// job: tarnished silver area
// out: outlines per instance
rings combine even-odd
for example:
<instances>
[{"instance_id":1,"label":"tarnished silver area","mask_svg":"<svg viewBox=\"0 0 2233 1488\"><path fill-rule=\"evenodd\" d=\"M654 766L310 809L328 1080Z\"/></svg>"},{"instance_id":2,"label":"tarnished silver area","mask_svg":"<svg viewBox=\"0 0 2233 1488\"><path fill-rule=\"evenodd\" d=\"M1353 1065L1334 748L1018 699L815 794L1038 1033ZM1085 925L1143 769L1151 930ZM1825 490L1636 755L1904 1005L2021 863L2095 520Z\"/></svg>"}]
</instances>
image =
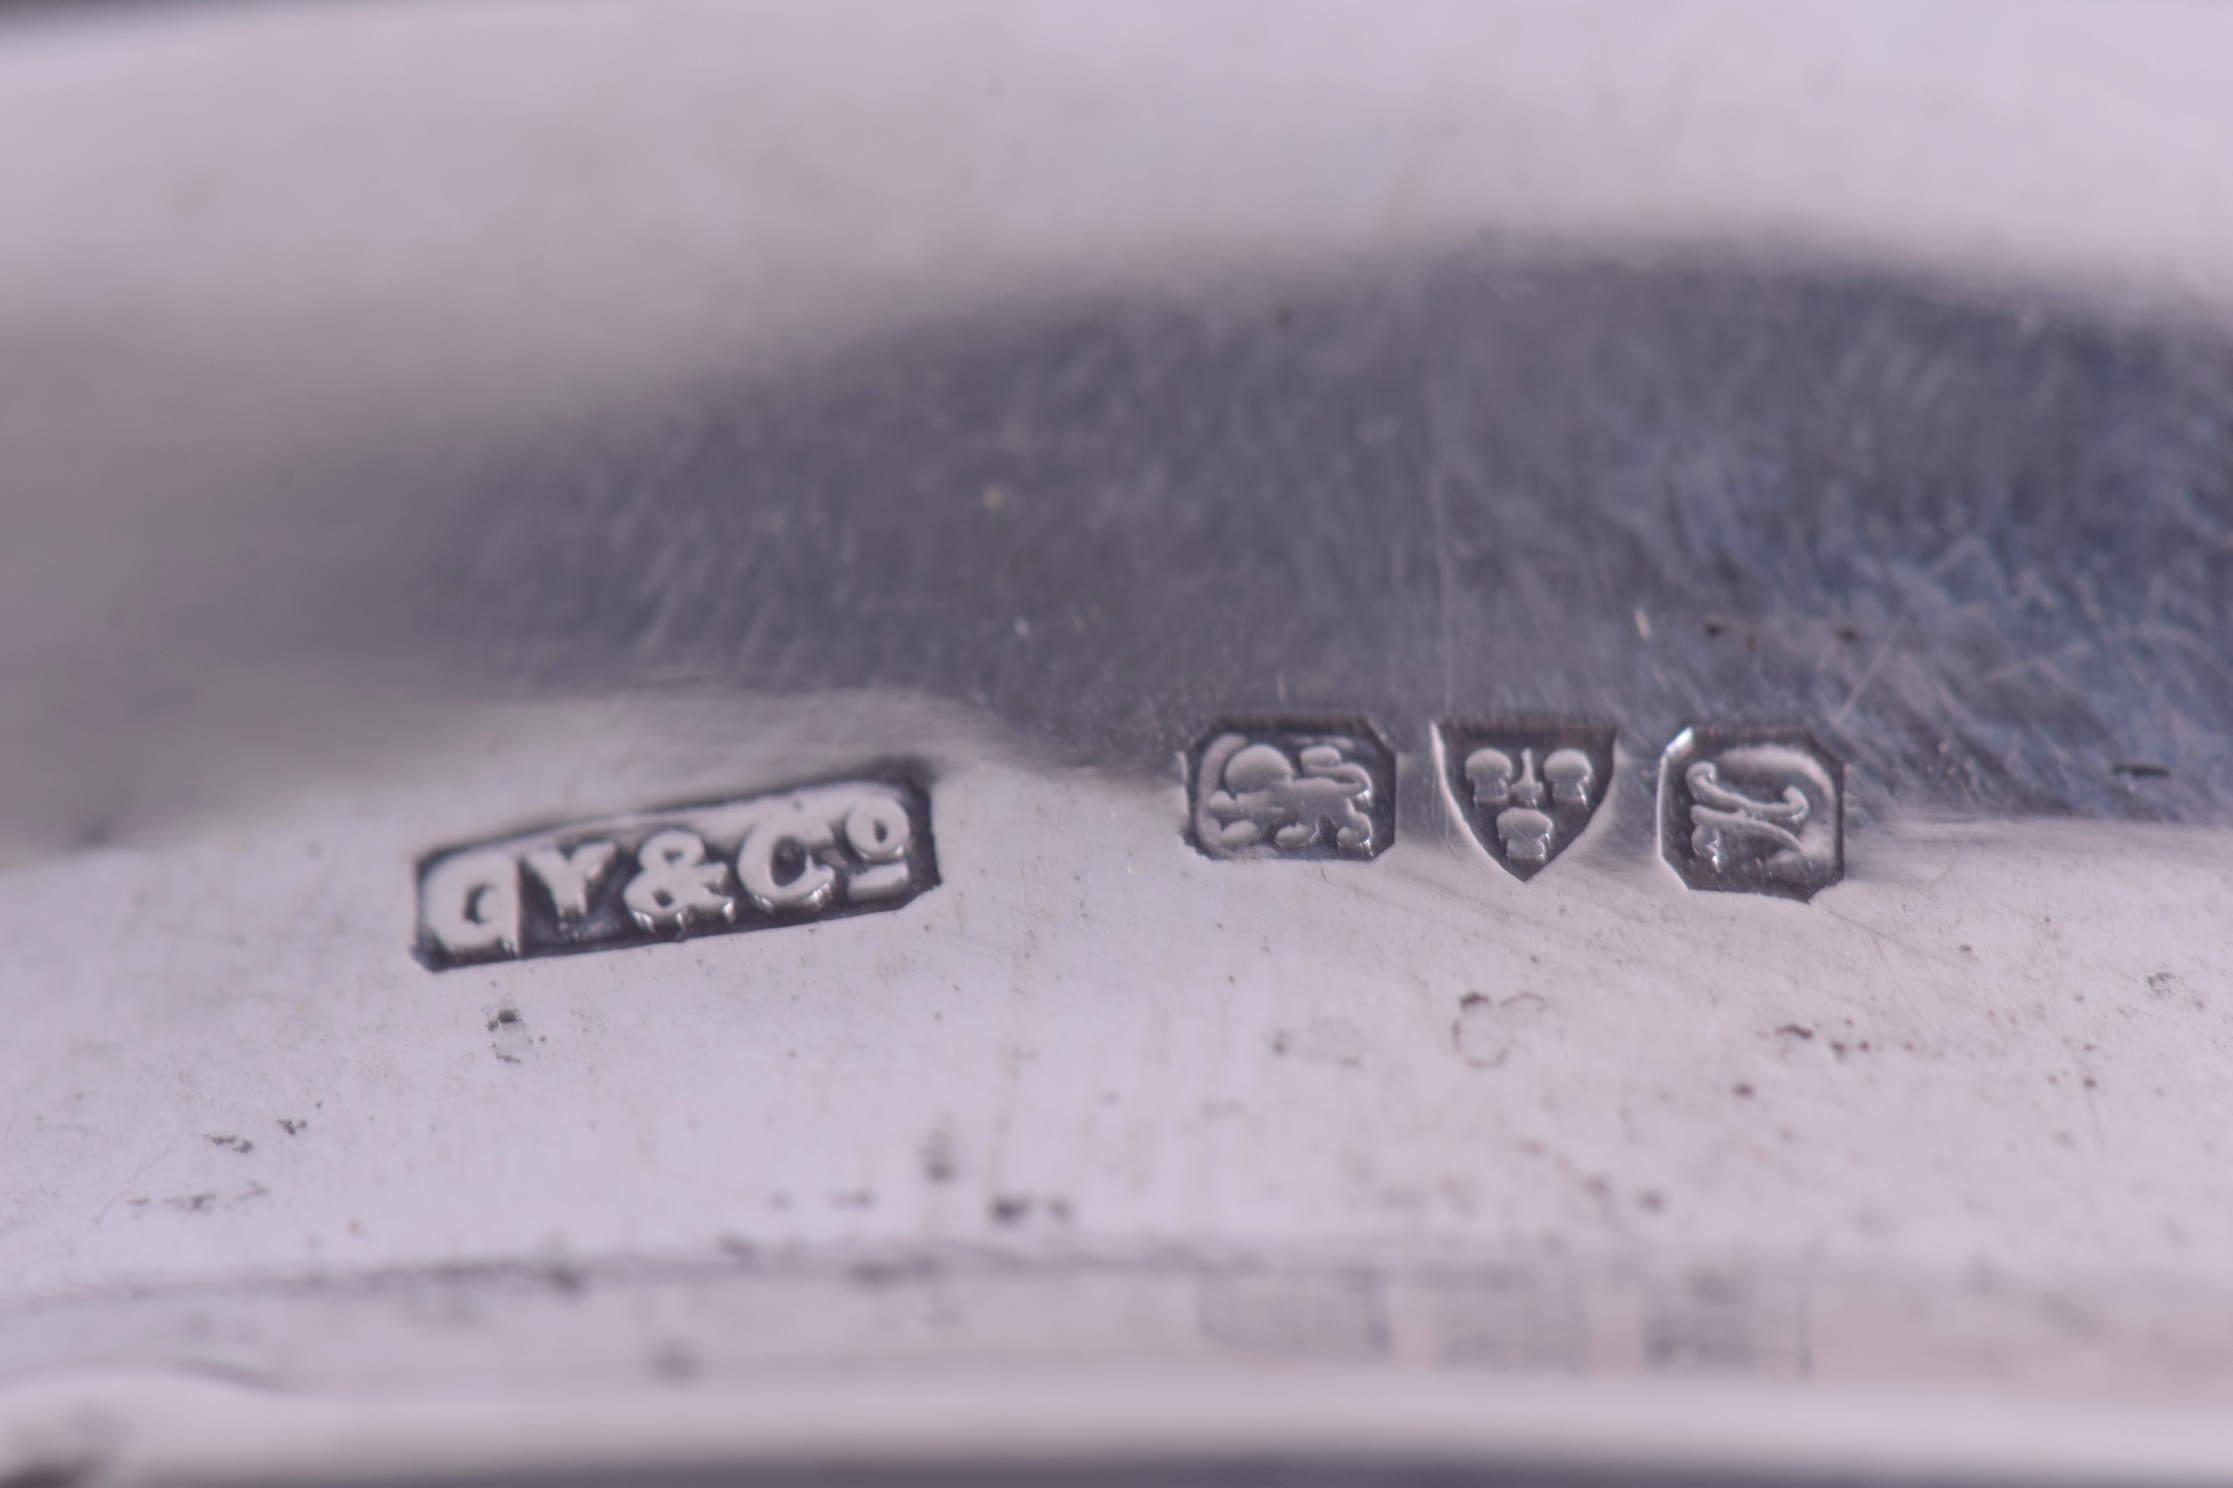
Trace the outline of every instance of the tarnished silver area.
<instances>
[{"instance_id":1,"label":"tarnished silver area","mask_svg":"<svg viewBox=\"0 0 2233 1488\"><path fill-rule=\"evenodd\" d=\"M1687 729L1671 742L1662 757L1658 787L1660 844L1667 861L1691 888L1765 894L1805 901L1844 877L1845 850L1843 836L1844 766L1801 729Z\"/></svg>"},{"instance_id":2,"label":"tarnished silver area","mask_svg":"<svg viewBox=\"0 0 2233 1488\"><path fill-rule=\"evenodd\" d=\"M1494 859L1524 882L1580 837L1611 786L1617 728L1552 722L1443 720L1435 726L1435 746L1453 808Z\"/></svg>"},{"instance_id":3,"label":"tarnished silver area","mask_svg":"<svg viewBox=\"0 0 2233 1488\"><path fill-rule=\"evenodd\" d=\"M1372 859L1389 848L1395 833L1395 758L1369 722L1361 718L1308 719L1264 718L1223 722L1197 743L1187 758L1192 807L1191 838L1204 853L1217 858Z\"/></svg>"},{"instance_id":4,"label":"tarnished silver area","mask_svg":"<svg viewBox=\"0 0 2233 1488\"><path fill-rule=\"evenodd\" d=\"M927 792L905 774L889 773L867 780L825 784L748 798L572 824L430 855L420 866L418 957L431 968L621 947L698 934L756 930L900 907L938 882Z\"/></svg>"}]
</instances>

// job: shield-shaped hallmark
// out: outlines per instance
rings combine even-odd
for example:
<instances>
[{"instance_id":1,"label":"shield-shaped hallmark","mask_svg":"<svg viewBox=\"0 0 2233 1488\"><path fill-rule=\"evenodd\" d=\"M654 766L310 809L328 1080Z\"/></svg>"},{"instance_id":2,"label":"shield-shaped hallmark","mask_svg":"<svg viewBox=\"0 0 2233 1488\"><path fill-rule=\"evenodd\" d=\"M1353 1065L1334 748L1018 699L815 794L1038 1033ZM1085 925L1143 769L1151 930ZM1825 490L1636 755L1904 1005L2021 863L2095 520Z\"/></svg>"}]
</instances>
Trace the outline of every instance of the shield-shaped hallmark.
<instances>
[{"instance_id":1,"label":"shield-shaped hallmark","mask_svg":"<svg viewBox=\"0 0 2233 1488\"><path fill-rule=\"evenodd\" d=\"M1527 720L1442 720L1435 725L1442 777L1454 808L1492 857L1520 880L1530 879L1578 838L1605 797L1614 769L1615 726Z\"/></svg>"}]
</instances>

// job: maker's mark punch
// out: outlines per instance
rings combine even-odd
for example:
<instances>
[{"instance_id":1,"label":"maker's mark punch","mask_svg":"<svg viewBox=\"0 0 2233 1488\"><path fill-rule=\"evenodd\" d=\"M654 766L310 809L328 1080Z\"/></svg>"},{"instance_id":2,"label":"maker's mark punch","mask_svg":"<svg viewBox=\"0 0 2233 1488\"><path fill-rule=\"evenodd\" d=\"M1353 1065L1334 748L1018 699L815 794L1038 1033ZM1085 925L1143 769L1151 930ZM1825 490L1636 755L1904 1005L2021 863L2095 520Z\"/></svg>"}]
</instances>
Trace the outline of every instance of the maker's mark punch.
<instances>
[{"instance_id":1,"label":"maker's mark punch","mask_svg":"<svg viewBox=\"0 0 2233 1488\"><path fill-rule=\"evenodd\" d=\"M733 800L584 822L433 854L420 863L417 957L431 968L628 946L695 935L733 933L898 908L938 882L926 791L902 775L817 785Z\"/></svg>"}]
</instances>

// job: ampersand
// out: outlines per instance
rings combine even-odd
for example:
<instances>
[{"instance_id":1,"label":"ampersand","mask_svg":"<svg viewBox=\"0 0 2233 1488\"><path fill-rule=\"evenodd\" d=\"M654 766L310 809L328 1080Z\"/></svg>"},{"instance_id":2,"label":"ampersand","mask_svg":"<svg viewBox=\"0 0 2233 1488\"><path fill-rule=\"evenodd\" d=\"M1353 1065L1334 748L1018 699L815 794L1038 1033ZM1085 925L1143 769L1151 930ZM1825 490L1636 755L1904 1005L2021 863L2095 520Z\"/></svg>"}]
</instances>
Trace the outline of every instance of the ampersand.
<instances>
[{"instance_id":1,"label":"ampersand","mask_svg":"<svg viewBox=\"0 0 2233 1488\"><path fill-rule=\"evenodd\" d=\"M696 833L680 829L667 829L651 836L638 851L639 872L624 891L623 899L633 918L647 932L669 927L685 928L692 917L734 920L736 903L726 891L730 872L724 862L707 859L705 843Z\"/></svg>"}]
</instances>

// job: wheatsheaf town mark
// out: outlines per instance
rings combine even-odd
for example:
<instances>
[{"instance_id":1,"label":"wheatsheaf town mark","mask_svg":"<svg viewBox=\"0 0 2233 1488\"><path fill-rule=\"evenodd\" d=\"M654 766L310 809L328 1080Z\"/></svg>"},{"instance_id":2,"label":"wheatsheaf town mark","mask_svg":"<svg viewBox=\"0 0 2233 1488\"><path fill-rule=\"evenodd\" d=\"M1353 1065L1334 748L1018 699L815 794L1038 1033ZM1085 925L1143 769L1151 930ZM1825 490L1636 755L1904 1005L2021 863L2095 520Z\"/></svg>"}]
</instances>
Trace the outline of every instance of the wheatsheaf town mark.
<instances>
[{"instance_id":1,"label":"wheatsheaf town mark","mask_svg":"<svg viewBox=\"0 0 2233 1488\"><path fill-rule=\"evenodd\" d=\"M1445 719L1435 723L1436 752L1441 762L1444 787L1458 814L1495 861L1525 882L1577 839L1606 795L1615 766L1615 726L1550 721Z\"/></svg>"},{"instance_id":2,"label":"wheatsheaf town mark","mask_svg":"<svg viewBox=\"0 0 2233 1488\"><path fill-rule=\"evenodd\" d=\"M938 883L927 791L906 772L893 772L720 801L581 822L432 853L418 864L419 922L414 954L431 969L631 946L698 935L738 933L899 908Z\"/></svg>"}]
</instances>

